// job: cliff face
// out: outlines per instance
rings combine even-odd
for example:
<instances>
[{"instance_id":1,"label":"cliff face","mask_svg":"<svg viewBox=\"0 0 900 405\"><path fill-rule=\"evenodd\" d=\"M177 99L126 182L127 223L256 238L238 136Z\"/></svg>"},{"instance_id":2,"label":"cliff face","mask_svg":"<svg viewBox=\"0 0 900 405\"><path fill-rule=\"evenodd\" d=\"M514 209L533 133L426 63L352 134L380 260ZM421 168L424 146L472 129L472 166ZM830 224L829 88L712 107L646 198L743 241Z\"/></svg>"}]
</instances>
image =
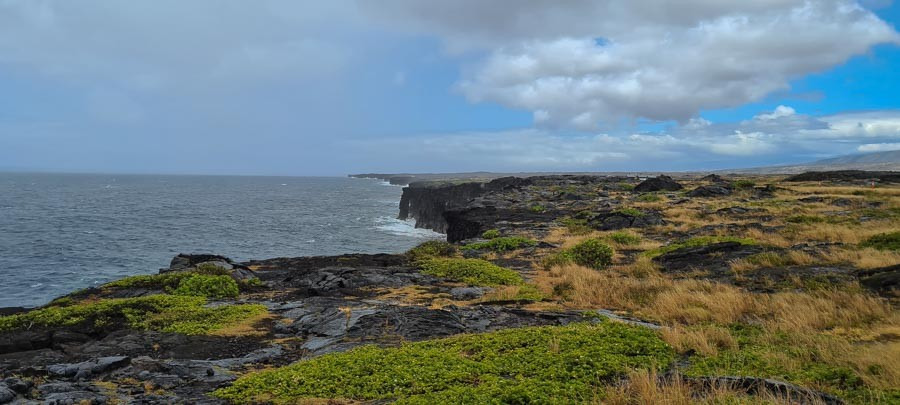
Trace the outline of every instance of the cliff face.
<instances>
[{"instance_id":1,"label":"cliff face","mask_svg":"<svg viewBox=\"0 0 900 405\"><path fill-rule=\"evenodd\" d=\"M403 189L400 205L399 219L406 219L411 218L416 220L416 227L430 229L442 233L448 233L453 224L448 223L448 213L469 207L475 199L490 193L516 189L533 183L531 178L503 177L486 183L470 182L458 184L443 182L422 182L412 183Z\"/></svg>"}]
</instances>

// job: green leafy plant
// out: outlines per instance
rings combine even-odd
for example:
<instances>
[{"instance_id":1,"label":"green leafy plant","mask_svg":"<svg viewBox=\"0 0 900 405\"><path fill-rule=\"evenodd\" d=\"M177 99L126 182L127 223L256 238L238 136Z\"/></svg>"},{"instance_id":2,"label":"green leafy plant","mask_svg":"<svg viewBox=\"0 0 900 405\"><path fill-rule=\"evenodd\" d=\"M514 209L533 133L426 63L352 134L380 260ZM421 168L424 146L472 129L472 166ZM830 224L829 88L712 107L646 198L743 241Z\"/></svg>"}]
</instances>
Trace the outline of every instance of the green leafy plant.
<instances>
[{"instance_id":1,"label":"green leafy plant","mask_svg":"<svg viewBox=\"0 0 900 405\"><path fill-rule=\"evenodd\" d=\"M660 196L656 194L652 193L645 193L636 198L637 201L646 202L658 202L663 200L664 199Z\"/></svg>"},{"instance_id":2,"label":"green leafy plant","mask_svg":"<svg viewBox=\"0 0 900 405\"><path fill-rule=\"evenodd\" d=\"M119 325L135 329L153 330L186 334L206 334L267 311L263 305L227 305L211 308L205 306L206 300L202 297L195 297L168 295L152 295L144 297L104 300L59 307L47 307L15 315L0 318L0 331L5 331L38 326L43 327L70 326L84 323L99 328L109 329L115 325Z\"/></svg>"},{"instance_id":3,"label":"green leafy plant","mask_svg":"<svg viewBox=\"0 0 900 405\"><path fill-rule=\"evenodd\" d=\"M354 401L395 401L399 404L500 403L520 404L537 403L589 402L603 396L602 383L620 377L633 368L656 369L664 368L674 360L673 351L650 329L600 320L597 324L583 323L565 326L530 327L406 344L393 348L365 346L342 353L329 354L277 369L253 373L240 378L230 386L214 392L214 396L236 403L272 402L277 403L297 403L306 399L329 398Z\"/></svg>"},{"instance_id":4,"label":"green leafy plant","mask_svg":"<svg viewBox=\"0 0 900 405\"><path fill-rule=\"evenodd\" d=\"M522 237L498 237L485 242L472 243L462 247L463 250L491 250L497 252L505 252L527 247L535 246L537 242L531 239Z\"/></svg>"},{"instance_id":5,"label":"green leafy plant","mask_svg":"<svg viewBox=\"0 0 900 405\"><path fill-rule=\"evenodd\" d=\"M237 282L229 276L225 276L219 275L215 276L200 274L191 274L189 277L185 278L179 283L178 287L171 291L172 294L186 296L197 296L211 298L231 298L239 296L239 288Z\"/></svg>"},{"instance_id":6,"label":"green leafy plant","mask_svg":"<svg viewBox=\"0 0 900 405\"><path fill-rule=\"evenodd\" d=\"M538 204L534 204L529 207L529 210L535 213L542 213L546 211L546 207L545 207L542 205Z\"/></svg>"},{"instance_id":7,"label":"green leafy plant","mask_svg":"<svg viewBox=\"0 0 900 405\"><path fill-rule=\"evenodd\" d=\"M498 266L488 261L480 259L448 258L431 258L418 262L423 274L463 282L470 285L479 286L520 285L525 282L518 273L510 269Z\"/></svg>"},{"instance_id":8,"label":"green leafy plant","mask_svg":"<svg viewBox=\"0 0 900 405\"><path fill-rule=\"evenodd\" d=\"M487 239L494 239L500 237L501 235L500 231L496 229L486 230L482 235L482 238Z\"/></svg>"},{"instance_id":9,"label":"green leafy plant","mask_svg":"<svg viewBox=\"0 0 900 405\"><path fill-rule=\"evenodd\" d=\"M756 184L754 181L750 180L736 180L731 183L732 187L737 189L741 189L750 188L754 187Z\"/></svg>"},{"instance_id":10,"label":"green leafy plant","mask_svg":"<svg viewBox=\"0 0 900 405\"><path fill-rule=\"evenodd\" d=\"M457 255L457 250L456 246L445 241L431 240L433 241L427 241L409 250L406 254L410 261L415 262L436 257L451 257Z\"/></svg>"},{"instance_id":11,"label":"green leafy plant","mask_svg":"<svg viewBox=\"0 0 900 405\"><path fill-rule=\"evenodd\" d=\"M612 248L601 240L594 238L583 240L568 250L572 259L576 264L597 269L602 269L612 264L612 260L614 252Z\"/></svg>"}]
</instances>

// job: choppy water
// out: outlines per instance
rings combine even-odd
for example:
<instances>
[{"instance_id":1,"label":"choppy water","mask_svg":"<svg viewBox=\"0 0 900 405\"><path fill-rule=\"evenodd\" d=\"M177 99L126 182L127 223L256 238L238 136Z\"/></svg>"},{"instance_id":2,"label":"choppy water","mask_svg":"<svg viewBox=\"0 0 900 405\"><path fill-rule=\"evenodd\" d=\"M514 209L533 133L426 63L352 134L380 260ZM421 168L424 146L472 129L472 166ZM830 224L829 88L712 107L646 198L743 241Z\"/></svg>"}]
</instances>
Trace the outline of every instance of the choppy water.
<instances>
[{"instance_id":1,"label":"choppy water","mask_svg":"<svg viewBox=\"0 0 900 405\"><path fill-rule=\"evenodd\" d=\"M0 173L0 306L37 306L68 292L130 275L154 273L179 252L207 252L225 255L238 260L287 256L328 255L347 253L401 252L427 239L441 236L396 219L401 188L387 185L375 180L340 178L43 174Z\"/></svg>"}]
</instances>

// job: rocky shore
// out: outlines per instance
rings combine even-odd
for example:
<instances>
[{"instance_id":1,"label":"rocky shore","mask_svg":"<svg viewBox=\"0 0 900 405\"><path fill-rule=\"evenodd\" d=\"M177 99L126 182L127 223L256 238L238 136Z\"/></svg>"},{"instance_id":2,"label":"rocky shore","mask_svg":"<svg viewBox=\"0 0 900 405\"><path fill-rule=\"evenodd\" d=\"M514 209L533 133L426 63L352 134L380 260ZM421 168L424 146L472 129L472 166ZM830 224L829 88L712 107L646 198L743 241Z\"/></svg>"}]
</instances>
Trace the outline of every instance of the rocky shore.
<instances>
[{"instance_id":1,"label":"rocky shore","mask_svg":"<svg viewBox=\"0 0 900 405\"><path fill-rule=\"evenodd\" d=\"M900 221L900 190L893 184L898 174L819 174L792 178L696 176L685 178L573 175L413 181L419 175L362 175L404 185L398 217L447 235L448 243L431 243L407 253L264 259L240 262L215 254L181 254L157 274L129 278L62 296L41 309L7 308L0 310L0 403L214 403L330 401L321 403L476 402L478 398L501 398L504 403L609 401L638 394L631 391L644 371L658 390L679 383L697 400L727 393L737 398L766 398L793 403L865 403L900 399L892 356L899 354L897 304L900 274L895 232ZM459 380L425 368L411 373L432 373L443 384L427 385L415 375L394 375L396 386L373 380L390 357L412 350L427 351L430 343L442 338L464 358L484 358L457 369ZM516 331L529 334L527 347L548 347L517 365L516 377L475 369L489 360L508 365L502 355L513 348L484 350L481 336L500 346L520 339ZM352 376L362 355L386 356ZM809 344L808 352L779 355L785 346ZM316 381L304 380L312 360L319 362ZM549 376L534 371L556 367L571 375ZM291 389L265 385L286 377ZM863 354L882 349L887 362ZM328 362L338 362L342 371L329 374ZM594 396L563 399L558 392ZM605 348L599 352L575 354L586 347ZM807 307L823 313L796 315ZM593 341L567 346L568 339Z\"/></svg>"}]
</instances>

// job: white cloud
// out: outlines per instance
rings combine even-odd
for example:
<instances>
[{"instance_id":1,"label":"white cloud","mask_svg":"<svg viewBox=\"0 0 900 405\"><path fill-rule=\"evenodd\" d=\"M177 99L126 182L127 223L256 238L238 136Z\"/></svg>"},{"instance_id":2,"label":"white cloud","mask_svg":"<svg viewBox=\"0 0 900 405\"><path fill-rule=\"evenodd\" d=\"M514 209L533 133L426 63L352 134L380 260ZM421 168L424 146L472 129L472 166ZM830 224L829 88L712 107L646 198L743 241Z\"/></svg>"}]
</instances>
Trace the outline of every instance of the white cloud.
<instances>
[{"instance_id":1,"label":"white cloud","mask_svg":"<svg viewBox=\"0 0 900 405\"><path fill-rule=\"evenodd\" d=\"M761 113L755 119L738 122L713 123L700 119L663 131L614 136L609 134L587 135L560 135L558 131L535 129L511 131L424 135L420 137L356 142L347 147L389 157L394 161L409 161L420 155L438 162L447 162L473 170L571 170L575 171L644 170L664 170L742 167L771 163L797 163L815 160L822 157L848 154L856 150L863 152L900 149L900 110L876 111L813 117L798 113L790 107L782 106L774 111ZM849 121L869 130L846 130ZM772 125L773 119L784 125ZM777 116L769 120L760 117Z\"/></svg>"},{"instance_id":2,"label":"white cloud","mask_svg":"<svg viewBox=\"0 0 900 405\"><path fill-rule=\"evenodd\" d=\"M880 144L867 144L861 145L856 149L861 152L876 152L887 151L900 150L900 143L882 143Z\"/></svg>"},{"instance_id":3,"label":"white cloud","mask_svg":"<svg viewBox=\"0 0 900 405\"><path fill-rule=\"evenodd\" d=\"M900 43L900 35L878 17L852 0L764 0L736 2L713 0L692 0L677 2L658 0L634 0L629 2L576 0L562 3L536 0L427 2L411 0L390 0L364 3L363 8L390 21L442 36L451 50L486 49L488 57L468 70L459 87L470 100L493 102L534 112L535 122L544 126L572 127L583 130L594 129L599 121L614 122L626 118L687 121L702 110L737 106L759 100L776 91L788 89L789 80L833 67L882 43ZM788 111L776 111L771 119L783 117Z\"/></svg>"}]
</instances>

